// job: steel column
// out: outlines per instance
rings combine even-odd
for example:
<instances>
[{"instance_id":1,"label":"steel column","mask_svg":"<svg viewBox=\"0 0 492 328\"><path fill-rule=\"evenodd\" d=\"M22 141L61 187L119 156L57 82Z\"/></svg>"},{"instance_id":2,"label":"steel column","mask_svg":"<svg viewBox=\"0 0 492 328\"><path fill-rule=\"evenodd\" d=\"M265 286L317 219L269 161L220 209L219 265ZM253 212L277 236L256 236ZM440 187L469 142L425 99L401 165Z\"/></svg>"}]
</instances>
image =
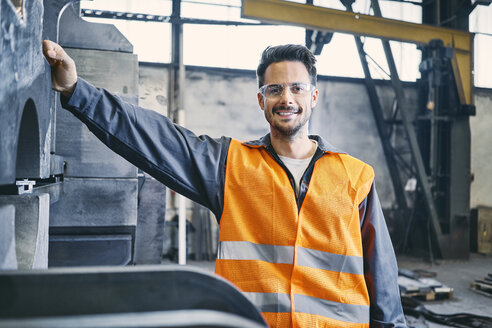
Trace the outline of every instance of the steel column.
<instances>
[{"instance_id":1,"label":"steel column","mask_svg":"<svg viewBox=\"0 0 492 328\"><path fill-rule=\"evenodd\" d=\"M383 150L390 175L395 195L395 198L398 205L398 209L404 212L408 209L405 195L404 188L394 155L394 150L390 140L390 136L387 125L386 126L383 112L376 89L375 85L370 73L368 64L362 42L360 36L354 36L365 78L365 84L371 105L371 109L373 113L380 138L382 142ZM352 5L345 6L348 11L352 12Z\"/></svg>"},{"instance_id":2,"label":"steel column","mask_svg":"<svg viewBox=\"0 0 492 328\"><path fill-rule=\"evenodd\" d=\"M183 104L183 91L185 76L185 71L183 61L183 26L181 20L181 0L173 0L172 7L172 56L172 61L170 69L170 75L169 102L168 115L174 122L184 126L185 122ZM178 204L177 203L179 221L178 230L178 241L179 245L178 252L178 263L183 265L186 264L186 202L184 196L178 194L177 198Z\"/></svg>"},{"instance_id":3,"label":"steel column","mask_svg":"<svg viewBox=\"0 0 492 328\"><path fill-rule=\"evenodd\" d=\"M442 234L439 218L435 205L430 186L427 174L413 123L410 113L411 106L406 99L394 60L389 42L386 40L381 40L390 71L391 80L396 96L403 124L409 143L417 173L417 180L421 187L423 193L428 214L431 220L432 227L438 241L439 247L439 251L443 257L448 257L444 254L447 248L445 238ZM371 0L375 16L381 16L381 11L377 0Z\"/></svg>"}]
</instances>

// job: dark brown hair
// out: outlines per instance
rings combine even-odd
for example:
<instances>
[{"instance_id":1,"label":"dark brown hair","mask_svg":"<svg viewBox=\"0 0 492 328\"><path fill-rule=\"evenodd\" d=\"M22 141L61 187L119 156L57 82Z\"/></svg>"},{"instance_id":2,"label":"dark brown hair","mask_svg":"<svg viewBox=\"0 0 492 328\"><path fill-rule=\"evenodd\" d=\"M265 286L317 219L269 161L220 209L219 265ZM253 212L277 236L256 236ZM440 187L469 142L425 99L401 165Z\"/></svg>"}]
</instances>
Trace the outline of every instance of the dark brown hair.
<instances>
[{"instance_id":1,"label":"dark brown hair","mask_svg":"<svg viewBox=\"0 0 492 328\"><path fill-rule=\"evenodd\" d=\"M317 80L316 59L310 50L304 46L292 44L286 44L288 45L272 46L267 47L263 52L257 70L258 86L261 87L264 85L264 75L267 68L270 64L283 61L299 61L304 64L310 76L312 85L316 85Z\"/></svg>"}]
</instances>

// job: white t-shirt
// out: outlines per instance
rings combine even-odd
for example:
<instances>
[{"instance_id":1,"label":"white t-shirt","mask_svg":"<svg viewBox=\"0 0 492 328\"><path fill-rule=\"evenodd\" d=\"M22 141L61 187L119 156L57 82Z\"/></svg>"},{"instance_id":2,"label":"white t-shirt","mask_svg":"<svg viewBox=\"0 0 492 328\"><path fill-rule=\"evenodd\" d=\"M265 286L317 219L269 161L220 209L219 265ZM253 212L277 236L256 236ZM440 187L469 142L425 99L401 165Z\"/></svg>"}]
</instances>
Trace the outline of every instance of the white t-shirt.
<instances>
[{"instance_id":1,"label":"white t-shirt","mask_svg":"<svg viewBox=\"0 0 492 328\"><path fill-rule=\"evenodd\" d=\"M295 191L297 196L299 192L301 179L309 164L314 155L314 152L313 155L307 158L303 159L296 159L278 155L279 157L291 173L294 179L295 183ZM317 148L317 141L312 140L316 145Z\"/></svg>"}]
</instances>

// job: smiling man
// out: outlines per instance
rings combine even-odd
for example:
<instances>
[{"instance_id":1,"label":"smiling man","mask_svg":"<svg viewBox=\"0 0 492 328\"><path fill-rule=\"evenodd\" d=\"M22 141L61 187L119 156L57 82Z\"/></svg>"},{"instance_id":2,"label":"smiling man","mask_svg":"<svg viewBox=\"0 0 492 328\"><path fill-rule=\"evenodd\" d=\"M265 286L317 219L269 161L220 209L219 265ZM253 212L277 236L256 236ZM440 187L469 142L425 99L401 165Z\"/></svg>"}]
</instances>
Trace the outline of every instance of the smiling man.
<instances>
[{"instance_id":1,"label":"smiling man","mask_svg":"<svg viewBox=\"0 0 492 328\"><path fill-rule=\"evenodd\" d=\"M226 137L215 139L205 136L198 137L190 131L173 123L157 113L128 104L104 90L96 88L77 76L74 62L61 47L50 41L43 41L43 51L52 68L53 88L63 94L62 105L85 123L93 133L115 151L174 190L209 208L218 218L221 231L215 271L236 285L260 309L270 327L405 327L397 283L397 267L393 250L374 185L374 173L370 166L334 148L318 136L308 135L308 122L317 102L315 58L307 48L297 45L269 47L263 52L257 72L259 86L258 101L270 126L270 133L256 141L242 142Z\"/></svg>"},{"instance_id":2,"label":"smiling man","mask_svg":"<svg viewBox=\"0 0 492 328\"><path fill-rule=\"evenodd\" d=\"M316 81L312 81L303 63L298 61L284 61L272 63L263 71L263 64L259 69L259 74L265 75L260 81L260 91L258 94L258 99L261 109L265 111L265 115L268 122L271 126L271 133L278 137L284 136L289 137L293 140L302 135L307 141L307 123L310 117L312 108L316 105L318 95L318 91L315 87ZM281 81L295 81L293 82L285 83Z\"/></svg>"}]
</instances>

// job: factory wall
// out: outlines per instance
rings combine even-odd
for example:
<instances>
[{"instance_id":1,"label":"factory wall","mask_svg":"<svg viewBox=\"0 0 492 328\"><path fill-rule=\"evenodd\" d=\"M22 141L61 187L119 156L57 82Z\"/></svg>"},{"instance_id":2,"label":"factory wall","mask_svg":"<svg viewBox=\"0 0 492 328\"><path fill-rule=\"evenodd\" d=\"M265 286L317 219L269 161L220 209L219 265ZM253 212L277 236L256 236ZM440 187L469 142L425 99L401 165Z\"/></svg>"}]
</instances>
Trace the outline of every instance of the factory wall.
<instances>
[{"instance_id":1,"label":"factory wall","mask_svg":"<svg viewBox=\"0 0 492 328\"><path fill-rule=\"evenodd\" d=\"M491 168L492 158L492 148L491 144L492 136L492 89L476 89L475 94L476 116L470 119L472 144L471 145L471 170L473 180L471 184L471 193L470 206L473 208L480 206L492 207L492 197L490 188L492 185L492 172Z\"/></svg>"}]
</instances>

